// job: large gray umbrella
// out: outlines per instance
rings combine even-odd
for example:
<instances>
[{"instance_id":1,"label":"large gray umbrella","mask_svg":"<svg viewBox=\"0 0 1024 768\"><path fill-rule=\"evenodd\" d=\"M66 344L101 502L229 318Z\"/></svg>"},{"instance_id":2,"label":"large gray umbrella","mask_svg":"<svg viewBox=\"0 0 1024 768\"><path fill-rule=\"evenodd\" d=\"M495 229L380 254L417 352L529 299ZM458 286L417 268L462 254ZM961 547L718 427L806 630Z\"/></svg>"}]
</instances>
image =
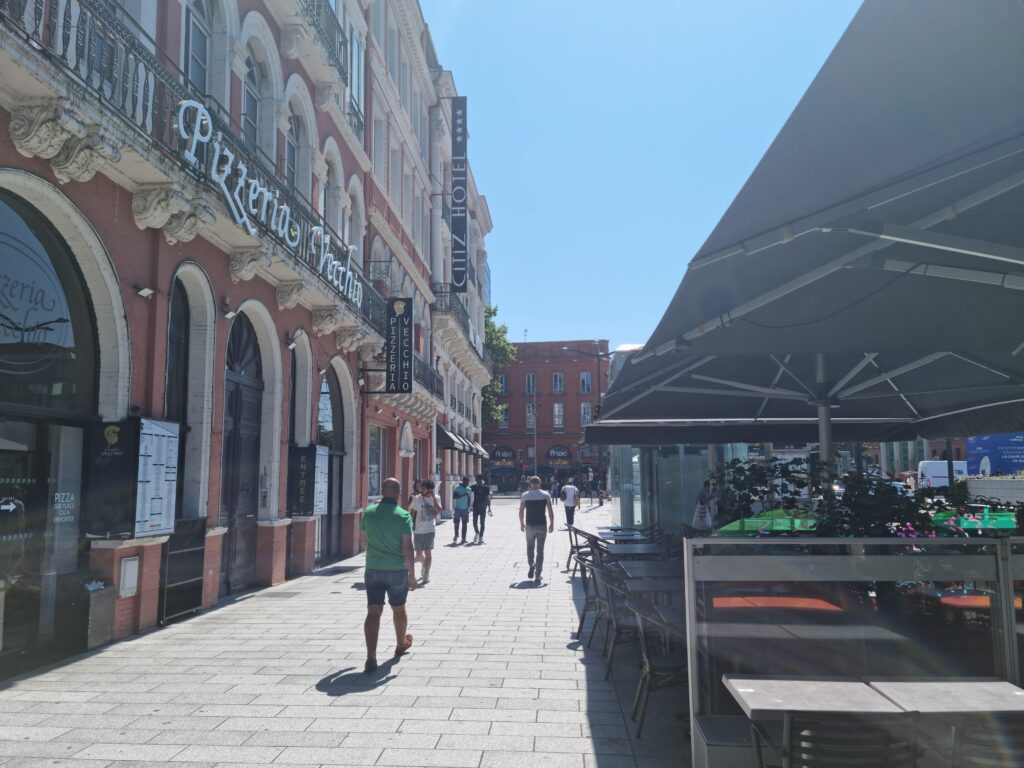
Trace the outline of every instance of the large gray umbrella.
<instances>
[{"instance_id":1,"label":"large gray umbrella","mask_svg":"<svg viewBox=\"0 0 1024 768\"><path fill-rule=\"evenodd\" d=\"M606 397L600 422L587 432L588 442L634 442L626 433L687 437L656 442L807 439L890 439L1024 429L1024 93L1017 74L1024 70L1024 5L1014 0L988 0L979 4L930 0L868 0L858 14L775 141L696 257L645 349L631 358Z\"/></svg>"}]
</instances>

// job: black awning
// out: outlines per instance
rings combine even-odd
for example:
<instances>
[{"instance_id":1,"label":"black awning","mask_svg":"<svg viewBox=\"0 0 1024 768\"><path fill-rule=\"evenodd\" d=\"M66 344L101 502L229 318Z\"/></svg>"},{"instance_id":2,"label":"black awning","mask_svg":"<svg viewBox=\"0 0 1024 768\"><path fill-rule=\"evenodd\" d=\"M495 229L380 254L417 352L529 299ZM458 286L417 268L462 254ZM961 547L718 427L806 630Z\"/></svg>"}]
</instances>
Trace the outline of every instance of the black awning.
<instances>
[{"instance_id":1,"label":"black awning","mask_svg":"<svg viewBox=\"0 0 1024 768\"><path fill-rule=\"evenodd\" d=\"M460 451L465 450L462 440L454 433L449 430L442 424L438 422L435 423L437 442L439 446L445 449Z\"/></svg>"}]
</instances>

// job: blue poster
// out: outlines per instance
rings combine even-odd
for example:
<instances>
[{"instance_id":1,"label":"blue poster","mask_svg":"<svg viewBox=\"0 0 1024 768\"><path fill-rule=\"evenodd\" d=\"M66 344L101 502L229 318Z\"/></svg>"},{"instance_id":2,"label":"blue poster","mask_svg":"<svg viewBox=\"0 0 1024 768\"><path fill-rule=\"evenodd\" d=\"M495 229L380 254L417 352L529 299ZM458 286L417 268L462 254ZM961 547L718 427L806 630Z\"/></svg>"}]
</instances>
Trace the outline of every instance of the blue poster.
<instances>
[{"instance_id":1,"label":"blue poster","mask_svg":"<svg viewBox=\"0 0 1024 768\"><path fill-rule=\"evenodd\" d=\"M972 476L1015 473L1024 470L1024 433L1006 433L968 438L967 447L968 474Z\"/></svg>"}]
</instances>

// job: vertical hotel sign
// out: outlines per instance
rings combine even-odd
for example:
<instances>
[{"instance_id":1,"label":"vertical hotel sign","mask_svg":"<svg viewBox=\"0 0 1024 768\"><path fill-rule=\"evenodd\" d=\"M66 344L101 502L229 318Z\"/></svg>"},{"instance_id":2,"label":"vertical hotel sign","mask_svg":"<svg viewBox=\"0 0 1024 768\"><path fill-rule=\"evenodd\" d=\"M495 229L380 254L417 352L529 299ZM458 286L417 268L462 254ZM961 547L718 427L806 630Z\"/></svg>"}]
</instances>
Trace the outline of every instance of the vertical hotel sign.
<instances>
[{"instance_id":1,"label":"vertical hotel sign","mask_svg":"<svg viewBox=\"0 0 1024 768\"><path fill-rule=\"evenodd\" d=\"M401 298L390 298L388 302L386 349L386 372L385 393L411 393L413 386L413 305L411 299Z\"/></svg>"},{"instance_id":2,"label":"vertical hotel sign","mask_svg":"<svg viewBox=\"0 0 1024 768\"><path fill-rule=\"evenodd\" d=\"M467 151L466 96L452 97L452 168L451 213L452 257L452 273L450 290L454 293L467 293L468 273L467 265L468 257L467 243L468 221L468 164Z\"/></svg>"}]
</instances>

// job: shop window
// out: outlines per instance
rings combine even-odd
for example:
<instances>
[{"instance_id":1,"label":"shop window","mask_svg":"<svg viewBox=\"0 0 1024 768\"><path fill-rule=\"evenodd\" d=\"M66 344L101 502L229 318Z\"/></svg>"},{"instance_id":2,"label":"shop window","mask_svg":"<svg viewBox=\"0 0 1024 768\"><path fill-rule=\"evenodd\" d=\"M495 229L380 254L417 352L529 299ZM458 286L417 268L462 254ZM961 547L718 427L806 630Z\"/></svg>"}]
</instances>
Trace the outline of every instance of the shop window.
<instances>
[{"instance_id":1,"label":"shop window","mask_svg":"<svg viewBox=\"0 0 1024 768\"><path fill-rule=\"evenodd\" d=\"M91 308L73 257L63 240L40 213L16 196L0 191L0 354L0 402L68 412L93 413L95 406L97 349Z\"/></svg>"},{"instance_id":2,"label":"shop window","mask_svg":"<svg viewBox=\"0 0 1024 768\"><path fill-rule=\"evenodd\" d=\"M387 467L386 457L387 453L387 435L384 428L371 423L369 431L368 472L368 495L372 499L380 496L382 480L386 477Z\"/></svg>"}]
</instances>

